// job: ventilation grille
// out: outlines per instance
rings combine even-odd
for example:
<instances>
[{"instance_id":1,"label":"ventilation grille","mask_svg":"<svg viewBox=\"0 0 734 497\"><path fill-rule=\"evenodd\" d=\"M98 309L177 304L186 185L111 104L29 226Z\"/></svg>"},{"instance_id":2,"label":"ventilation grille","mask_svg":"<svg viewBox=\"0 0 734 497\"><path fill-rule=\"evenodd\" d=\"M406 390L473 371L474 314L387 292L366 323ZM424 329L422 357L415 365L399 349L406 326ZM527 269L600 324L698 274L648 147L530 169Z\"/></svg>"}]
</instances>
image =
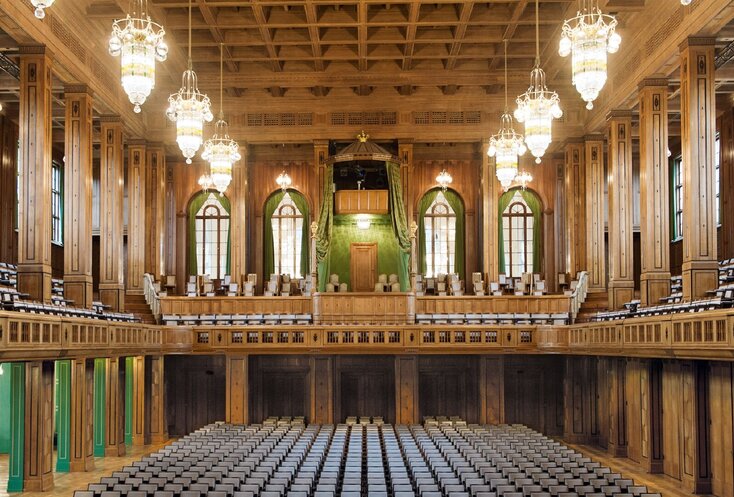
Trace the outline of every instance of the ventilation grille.
<instances>
[{"instance_id":1,"label":"ventilation grille","mask_svg":"<svg viewBox=\"0 0 734 497\"><path fill-rule=\"evenodd\" d=\"M335 112L330 114L330 121L332 126L342 126L346 125L351 126L388 125L393 125L397 124L397 112L387 112L375 111L373 112Z\"/></svg>"},{"instance_id":2,"label":"ventilation grille","mask_svg":"<svg viewBox=\"0 0 734 497\"><path fill-rule=\"evenodd\" d=\"M313 125L313 113L248 113L246 116L246 125L249 127L276 127L309 126Z\"/></svg>"},{"instance_id":3,"label":"ventilation grille","mask_svg":"<svg viewBox=\"0 0 734 497\"><path fill-rule=\"evenodd\" d=\"M466 125L479 124L482 122L481 111L427 111L423 112L413 112L413 125Z\"/></svg>"}]
</instances>

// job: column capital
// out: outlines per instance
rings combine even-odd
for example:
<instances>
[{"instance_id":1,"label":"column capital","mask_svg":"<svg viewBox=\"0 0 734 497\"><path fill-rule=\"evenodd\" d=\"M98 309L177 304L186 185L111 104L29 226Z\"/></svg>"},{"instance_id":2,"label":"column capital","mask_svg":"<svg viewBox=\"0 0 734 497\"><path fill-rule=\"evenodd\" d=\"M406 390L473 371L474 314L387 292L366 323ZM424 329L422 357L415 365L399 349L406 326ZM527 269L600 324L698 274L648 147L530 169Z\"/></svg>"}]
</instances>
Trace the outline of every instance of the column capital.
<instances>
[{"instance_id":1,"label":"column capital","mask_svg":"<svg viewBox=\"0 0 734 497\"><path fill-rule=\"evenodd\" d=\"M694 36L689 36L682 41L679 46L679 50L682 51L688 48L693 47L698 47L715 46L716 42L716 37Z\"/></svg>"},{"instance_id":2,"label":"column capital","mask_svg":"<svg viewBox=\"0 0 734 497\"><path fill-rule=\"evenodd\" d=\"M122 119L120 115L112 114L108 114L110 115L102 115L98 118L100 122L100 123L121 124L122 124Z\"/></svg>"},{"instance_id":3,"label":"column capital","mask_svg":"<svg viewBox=\"0 0 734 497\"><path fill-rule=\"evenodd\" d=\"M49 49L44 45L39 45L21 45L18 47L19 55L23 56L24 55L45 55L50 56L52 55Z\"/></svg>"},{"instance_id":4,"label":"column capital","mask_svg":"<svg viewBox=\"0 0 734 497\"><path fill-rule=\"evenodd\" d=\"M588 134L583 137L583 142L602 141L604 141L605 137L606 136L600 133L594 133L592 134Z\"/></svg>"},{"instance_id":5,"label":"column capital","mask_svg":"<svg viewBox=\"0 0 734 497\"><path fill-rule=\"evenodd\" d=\"M648 87L663 87L667 89L669 82L668 78L662 77L650 77L642 80L638 85L638 89L642 89Z\"/></svg>"},{"instance_id":6,"label":"column capital","mask_svg":"<svg viewBox=\"0 0 734 497\"><path fill-rule=\"evenodd\" d=\"M73 94L82 94L92 96L93 92L88 85L84 84L69 84L64 86L64 92L65 96Z\"/></svg>"},{"instance_id":7,"label":"column capital","mask_svg":"<svg viewBox=\"0 0 734 497\"><path fill-rule=\"evenodd\" d=\"M565 148L570 145L577 145L582 144L586 141L585 140L586 137L583 136L579 137L574 137L568 138L563 142L562 147Z\"/></svg>"},{"instance_id":8,"label":"column capital","mask_svg":"<svg viewBox=\"0 0 734 497\"><path fill-rule=\"evenodd\" d=\"M134 138L132 139L128 139L127 142L128 146L137 146L146 147L148 146L148 142L144 139L138 138Z\"/></svg>"},{"instance_id":9,"label":"column capital","mask_svg":"<svg viewBox=\"0 0 734 497\"><path fill-rule=\"evenodd\" d=\"M630 110L624 109L613 109L608 112L606 116L606 120L608 121L626 119L632 119L634 113Z\"/></svg>"}]
</instances>

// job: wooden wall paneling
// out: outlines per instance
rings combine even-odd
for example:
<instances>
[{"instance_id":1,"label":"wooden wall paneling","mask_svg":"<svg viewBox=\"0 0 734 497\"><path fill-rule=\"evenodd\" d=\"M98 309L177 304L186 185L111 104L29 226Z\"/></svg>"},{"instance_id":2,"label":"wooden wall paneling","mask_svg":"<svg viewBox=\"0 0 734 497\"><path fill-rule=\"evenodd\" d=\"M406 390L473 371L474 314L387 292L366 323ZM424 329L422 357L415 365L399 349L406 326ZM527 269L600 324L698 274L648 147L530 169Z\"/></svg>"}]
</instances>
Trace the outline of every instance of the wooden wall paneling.
<instances>
[{"instance_id":1,"label":"wooden wall paneling","mask_svg":"<svg viewBox=\"0 0 734 497\"><path fill-rule=\"evenodd\" d=\"M310 193L313 200L314 214L313 219L317 221L318 219L317 215L320 211L321 203L323 196L324 177L326 168L325 163L329 156L329 144L328 140L315 140L313 143L313 159L311 163L311 173L314 179L311 183Z\"/></svg>"},{"instance_id":2,"label":"wooden wall paneling","mask_svg":"<svg viewBox=\"0 0 734 497\"><path fill-rule=\"evenodd\" d=\"M163 216L164 222L164 233L163 260L162 265L164 269L164 274L169 275L175 275L177 268L177 254L178 246L176 245L178 224L177 226L175 183L175 177L177 173L176 164L166 164L165 169L165 175L164 212ZM182 252L182 257L185 257L186 252Z\"/></svg>"},{"instance_id":3,"label":"wooden wall paneling","mask_svg":"<svg viewBox=\"0 0 734 497\"><path fill-rule=\"evenodd\" d=\"M482 269L487 281L499 281L499 261L498 232L496 228L499 221L497 204L499 197L497 193L500 188L495 171L495 160L487 155L489 140L482 140L482 159L481 170L482 204L483 208L481 232L483 244L483 265Z\"/></svg>"},{"instance_id":4,"label":"wooden wall paneling","mask_svg":"<svg viewBox=\"0 0 734 497\"><path fill-rule=\"evenodd\" d=\"M720 181L720 192L719 201L720 213L718 233L718 248L717 255L720 260L727 259L734 257L734 131L734 108L726 108L723 113L717 120L717 125L720 141Z\"/></svg>"},{"instance_id":5,"label":"wooden wall paneling","mask_svg":"<svg viewBox=\"0 0 734 497\"><path fill-rule=\"evenodd\" d=\"M640 192L641 214L640 218L641 252L640 298L643 305L652 305L658 303L661 298L670 294L670 224L668 146L668 128L667 105L668 95L666 79L646 79L640 85L639 97L640 117L639 131L640 163Z\"/></svg>"},{"instance_id":6,"label":"wooden wall paneling","mask_svg":"<svg viewBox=\"0 0 734 497\"><path fill-rule=\"evenodd\" d=\"M504 356L494 356L482 355L480 359L479 391L480 399L479 424L501 424L505 423L505 413L504 398L505 380L504 376L505 368Z\"/></svg>"},{"instance_id":7,"label":"wooden wall paneling","mask_svg":"<svg viewBox=\"0 0 734 497\"><path fill-rule=\"evenodd\" d=\"M398 156L401 160L401 176L403 196L408 224L410 226L411 221L415 219L414 210L414 203L411 201L414 197L412 177L414 172L413 153L413 139L404 139L399 141L398 148Z\"/></svg>"},{"instance_id":8,"label":"wooden wall paneling","mask_svg":"<svg viewBox=\"0 0 734 497\"><path fill-rule=\"evenodd\" d=\"M563 383L564 389L564 438L572 443L593 444L598 440L599 434L596 421L597 417L597 386L596 382L597 372L596 358L591 357L567 357L565 364L565 374Z\"/></svg>"},{"instance_id":9,"label":"wooden wall paneling","mask_svg":"<svg viewBox=\"0 0 734 497\"><path fill-rule=\"evenodd\" d=\"M249 424L249 378L248 355L238 356L226 355L226 396L225 419L226 423L239 424Z\"/></svg>"},{"instance_id":10,"label":"wooden wall paneling","mask_svg":"<svg viewBox=\"0 0 734 497\"><path fill-rule=\"evenodd\" d=\"M309 358L310 364L310 400L311 406L309 418L309 422L319 424L331 424L335 422L334 417L334 360L332 356L313 356Z\"/></svg>"},{"instance_id":11,"label":"wooden wall paneling","mask_svg":"<svg viewBox=\"0 0 734 497\"><path fill-rule=\"evenodd\" d=\"M567 245L567 261L566 268L573 278L578 272L588 269L587 263L586 216L587 206L585 154L585 147L583 141L568 141L565 146L565 170L566 220L565 225Z\"/></svg>"},{"instance_id":12,"label":"wooden wall paneling","mask_svg":"<svg viewBox=\"0 0 734 497\"><path fill-rule=\"evenodd\" d=\"M418 358L418 416L420 420L428 416L458 416L470 423L478 422L480 415L480 387L481 379L479 378L480 358L476 356L451 357L447 356L424 356ZM503 376L494 371L495 378Z\"/></svg>"},{"instance_id":13,"label":"wooden wall paneling","mask_svg":"<svg viewBox=\"0 0 734 497\"><path fill-rule=\"evenodd\" d=\"M555 173L556 183L554 205L554 231L553 235L556 273L564 273L568 272L567 263L566 226L566 221L567 217L566 210L567 199L565 187L565 161L561 158L554 158L552 162L552 167ZM557 279L551 290L559 291Z\"/></svg>"},{"instance_id":14,"label":"wooden wall paneling","mask_svg":"<svg viewBox=\"0 0 734 497\"><path fill-rule=\"evenodd\" d=\"M176 240L177 252L181 256L176 258L176 289L175 294L181 295L185 294L186 284L188 280L188 252L189 248L188 239L188 218L185 212L177 208L176 216L177 236ZM189 206L183 206L184 209Z\"/></svg>"},{"instance_id":15,"label":"wooden wall paneling","mask_svg":"<svg viewBox=\"0 0 734 497\"><path fill-rule=\"evenodd\" d=\"M681 417L682 403L681 363L666 360L663 366L662 386L663 390L663 430L664 436L663 443L664 457L663 469L665 474L678 480L682 480L682 421Z\"/></svg>"},{"instance_id":16,"label":"wooden wall paneling","mask_svg":"<svg viewBox=\"0 0 734 497\"><path fill-rule=\"evenodd\" d=\"M626 402L628 457L642 466L647 472L657 473L662 471L661 432L661 424L662 406L660 402L660 361L645 359L628 359L626 369Z\"/></svg>"},{"instance_id":17,"label":"wooden wall paneling","mask_svg":"<svg viewBox=\"0 0 734 497\"><path fill-rule=\"evenodd\" d=\"M124 434L125 412L125 373L124 358L114 357L107 359L105 392L106 392L105 410L106 414L105 423L105 456L113 456L115 457L124 456L126 452Z\"/></svg>"},{"instance_id":18,"label":"wooden wall paneling","mask_svg":"<svg viewBox=\"0 0 734 497\"><path fill-rule=\"evenodd\" d=\"M711 459L711 492L718 497L734 497L734 378L732 364L727 362L711 362L708 364L709 370L709 384Z\"/></svg>"},{"instance_id":19,"label":"wooden wall paneling","mask_svg":"<svg viewBox=\"0 0 734 497\"><path fill-rule=\"evenodd\" d=\"M586 262L586 269L589 273L589 289L593 291L601 291L605 289L607 284L606 250L605 239L606 208L604 191L605 181L604 152L604 140L602 135L590 135L585 137L584 152L584 160L586 176L585 192L586 196L586 221L585 232L587 237Z\"/></svg>"},{"instance_id":20,"label":"wooden wall paneling","mask_svg":"<svg viewBox=\"0 0 734 497\"><path fill-rule=\"evenodd\" d=\"M150 420L148 415L150 398L149 378L146 374L146 360L145 356L136 356L132 358L133 363L132 372L133 376L132 411L132 442L134 446L142 446L147 444L150 440L149 424Z\"/></svg>"},{"instance_id":21,"label":"wooden wall paneling","mask_svg":"<svg viewBox=\"0 0 734 497\"><path fill-rule=\"evenodd\" d=\"M396 423L397 401L397 377L396 364L397 356L336 356L334 364L335 376L334 387L335 421L342 422L349 416L382 416L387 423ZM417 402L414 407L417 411Z\"/></svg>"},{"instance_id":22,"label":"wooden wall paneling","mask_svg":"<svg viewBox=\"0 0 734 497\"><path fill-rule=\"evenodd\" d=\"M563 373L565 368L563 359L558 357L539 358L529 361L520 356L507 356L504 360L504 389L503 393L504 409L504 422L509 424L518 423L526 425L549 435L562 435L564 431L564 386Z\"/></svg>"},{"instance_id":23,"label":"wooden wall paneling","mask_svg":"<svg viewBox=\"0 0 734 497\"><path fill-rule=\"evenodd\" d=\"M418 360L416 356L395 356L395 363L396 407L396 424L410 424L419 422L418 383Z\"/></svg>"},{"instance_id":24,"label":"wooden wall paneling","mask_svg":"<svg viewBox=\"0 0 734 497\"><path fill-rule=\"evenodd\" d=\"M53 363L49 361L34 361L26 363L25 386L25 431L24 454L24 475L23 490L30 492L44 492L53 489L53 458L54 380Z\"/></svg>"},{"instance_id":25,"label":"wooden wall paneling","mask_svg":"<svg viewBox=\"0 0 734 497\"><path fill-rule=\"evenodd\" d=\"M158 397L155 382L151 394L151 443L162 443L154 441L165 436L182 436L211 423L226 420L226 361L224 355L199 355L195 356L155 356L150 359L152 371L157 366L163 368L165 376L165 393L164 404L152 400ZM156 364L161 358L165 358L165 365ZM155 375L151 381L156 382ZM165 430L162 434L158 432ZM161 420L160 415L164 416Z\"/></svg>"},{"instance_id":26,"label":"wooden wall paneling","mask_svg":"<svg viewBox=\"0 0 734 497\"><path fill-rule=\"evenodd\" d=\"M632 128L631 111L615 110L608 114L609 132L609 163L608 188L609 210L608 222L609 240L609 309L621 309L623 304L633 299L634 295L633 207L632 160Z\"/></svg>"},{"instance_id":27,"label":"wooden wall paneling","mask_svg":"<svg viewBox=\"0 0 734 497\"><path fill-rule=\"evenodd\" d=\"M92 304L92 142L92 112L93 98L90 90L85 85L65 86L64 92L66 113L65 130L64 202L63 228L64 244L64 297L74 302L77 307L91 308Z\"/></svg>"},{"instance_id":28,"label":"wooden wall paneling","mask_svg":"<svg viewBox=\"0 0 734 497\"><path fill-rule=\"evenodd\" d=\"M49 194L51 187L52 127L51 123L52 113L52 60L44 47L34 46L27 47L21 46L20 51L20 103L19 126L20 157L21 165L19 178L18 233L18 291L29 294L31 300L46 302L51 301L51 199Z\"/></svg>"},{"instance_id":29,"label":"wooden wall paneling","mask_svg":"<svg viewBox=\"0 0 734 497\"><path fill-rule=\"evenodd\" d=\"M251 422L261 422L268 417L277 416L303 416L310 421L311 401L311 367L308 356L296 355L251 355L249 359L250 408L249 413Z\"/></svg>"},{"instance_id":30,"label":"wooden wall paneling","mask_svg":"<svg viewBox=\"0 0 734 497\"><path fill-rule=\"evenodd\" d=\"M146 198L147 161L146 144L144 140L130 140L128 144L127 179L128 204L126 293L139 295L143 293L143 276L145 268L146 241L147 237L146 228L146 213L147 209Z\"/></svg>"},{"instance_id":31,"label":"wooden wall paneling","mask_svg":"<svg viewBox=\"0 0 734 497\"><path fill-rule=\"evenodd\" d=\"M164 145L153 143L148 143L146 154L147 169L146 190L147 220L146 260L145 264L146 272L153 274L156 280L165 274L166 267L165 258L166 235L165 224L165 212L167 183L166 178L166 159ZM188 198L183 204L188 206Z\"/></svg>"},{"instance_id":32,"label":"wooden wall paneling","mask_svg":"<svg viewBox=\"0 0 734 497\"><path fill-rule=\"evenodd\" d=\"M77 472L90 471L94 469L93 438L93 423L94 419L93 408L94 384L94 370L92 361L86 358L71 359L71 398L70 421L71 430L70 435L70 472Z\"/></svg>"},{"instance_id":33,"label":"wooden wall paneling","mask_svg":"<svg viewBox=\"0 0 734 497\"><path fill-rule=\"evenodd\" d=\"M16 264L18 255L16 226L17 194L17 164L18 128L16 124L6 116L0 114L0 235L0 261Z\"/></svg>"},{"instance_id":34,"label":"wooden wall paneling","mask_svg":"<svg viewBox=\"0 0 734 497\"><path fill-rule=\"evenodd\" d=\"M714 63L715 39L689 37L680 46L681 88L681 128L683 172L684 190L683 209L686 214L683 218L683 299L690 300L706 296L706 291L718 287L717 236L715 214L714 163L715 118Z\"/></svg>"},{"instance_id":35,"label":"wooden wall paneling","mask_svg":"<svg viewBox=\"0 0 734 497\"><path fill-rule=\"evenodd\" d=\"M627 457L627 447L626 384L625 359L614 358L610 358L607 363L609 367L607 373L608 377L609 397L608 410L609 408L609 433L608 452L615 457Z\"/></svg>"},{"instance_id":36,"label":"wooden wall paneling","mask_svg":"<svg viewBox=\"0 0 734 497\"><path fill-rule=\"evenodd\" d=\"M248 148L242 143L240 147L241 160L234 165L232 175L232 183L229 189L229 196L231 205L230 222L230 271L233 281L238 283L242 289L248 270L247 263L248 237L248 189L249 185L248 178Z\"/></svg>"},{"instance_id":37,"label":"wooden wall paneling","mask_svg":"<svg viewBox=\"0 0 734 497\"><path fill-rule=\"evenodd\" d=\"M167 388L165 370L165 362L169 360L162 356L146 356L146 377L150 386L149 410L145 413L149 420L149 426L150 440L153 444L166 442L169 437L167 415Z\"/></svg>"},{"instance_id":38,"label":"wooden wall paneling","mask_svg":"<svg viewBox=\"0 0 734 497\"><path fill-rule=\"evenodd\" d=\"M101 301L116 311L124 311L123 225L123 198L124 176L123 137L123 125L119 116L103 116L101 120L100 183L100 270L99 293Z\"/></svg>"},{"instance_id":39,"label":"wooden wall paneling","mask_svg":"<svg viewBox=\"0 0 734 497\"><path fill-rule=\"evenodd\" d=\"M609 410L610 398L609 377L608 373L610 357L598 357L595 367L596 371L596 396L595 407L596 411L597 443L601 448L609 449L610 422Z\"/></svg>"}]
</instances>

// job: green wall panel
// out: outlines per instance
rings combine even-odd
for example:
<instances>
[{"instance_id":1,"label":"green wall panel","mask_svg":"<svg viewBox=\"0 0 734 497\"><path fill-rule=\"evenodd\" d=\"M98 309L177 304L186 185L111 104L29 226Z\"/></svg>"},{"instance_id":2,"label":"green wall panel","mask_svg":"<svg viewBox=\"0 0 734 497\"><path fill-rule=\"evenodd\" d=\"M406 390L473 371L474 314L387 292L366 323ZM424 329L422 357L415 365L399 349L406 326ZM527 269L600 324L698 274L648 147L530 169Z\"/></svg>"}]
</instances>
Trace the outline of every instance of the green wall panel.
<instances>
[{"instance_id":1,"label":"green wall panel","mask_svg":"<svg viewBox=\"0 0 734 497\"><path fill-rule=\"evenodd\" d=\"M95 359L94 364L94 421L93 425L94 437L94 448L93 452L95 457L104 457L105 453L106 413L106 375L107 359Z\"/></svg>"},{"instance_id":2,"label":"green wall panel","mask_svg":"<svg viewBox=\"0 0 734 497\"><path fill-rule=\"evenodd\" d=\"M71 360L61 360L55 362L56 390L55 400L56 406L57 457L56 472L69 472L70 468L70 434L71 374Z\"/></svg>"},{"instance_id":3,"label":"green wall panel","mask_svg":"<svg viewBox=\"0 0 734 497\"><path fill-rule=\"evenodd\" d=\"M0 454L9 454L11 446L10 407L11 371L11 363L0 363L0 370L3 374L0 374Z\"/></svg>"},{"instance_id":4,"label":"green wall panel","mask_svg":"<svg viewBox=\"0 0 734 497\"><path fill-rule=\"evenodd\" d=\"M350 278L350 243L376 242L378 247L378 269L377 274L398 274L399 265L397 240L393 230L390 215L374 215L368 216L372 222L369 230L361 230L356 227L356 215L335 215L333 224L330 260L330 273L338 274L340 283L347 283L351 292L352 290Z\"/></svg>"},{"instance_id":5,"label":"green wall panel","mask_svg":"<svg viewBox=\"0 0 734 497\"><path fill-rule=\"evenodd\" d=\"M10 403L11 411L10 416L11 446L9 460L8 492L20 492L23 490L24 468L24 452L25 432L24 428L25 418L25 383L26 367L25 363L12 363L10 366L11 384L10 391Z\"/></svg>"},{"instance_id":6,"label":"green wall panel","mask_svg":"<svg viewBox=\"0 0 734 497\"><path fill-rule=\"evenodd\" d=\"M127 357L125 360L125 444L131 446L133 442L133 417L134 373L134 357Z\"/></svg>"}]
</instances>

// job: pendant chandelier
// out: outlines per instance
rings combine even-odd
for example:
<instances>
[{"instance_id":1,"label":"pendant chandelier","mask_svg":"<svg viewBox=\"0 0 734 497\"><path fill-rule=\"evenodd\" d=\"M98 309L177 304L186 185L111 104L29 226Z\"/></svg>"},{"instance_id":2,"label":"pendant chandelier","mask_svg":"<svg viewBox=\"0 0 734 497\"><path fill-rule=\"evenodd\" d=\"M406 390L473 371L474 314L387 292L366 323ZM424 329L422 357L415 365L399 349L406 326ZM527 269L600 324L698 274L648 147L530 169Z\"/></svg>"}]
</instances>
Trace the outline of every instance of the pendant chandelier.
<instances>
[{"instance_id":1,"label":"pendant chandelier","mask_svg":"<svg viewBox=\"0 0 734 497\"><path fill-rule=\"evenodd\" d=\"M285 193L291 185L292 181L289 175L284 171L276 178L276 183L281 189Z\"/></svg>"},{"instance_id":2,"label":"pendant chandelier","mask_svg":"<svg viewBox=\"0 0 734 497\"><path fill-rule=\"evenodd\" d=\"M211 122L213 118L209 96L199 92L197 76L192 67L191 19L192 9L191 0L189 0L188 54L188 67L182 77L182 86L177 93L173 94L169 98L169 107L166 112L167 116L171 121L176 123L177 133L177 142L188 164L192 164L192 159L201 146L203 139L203 130L204 122Z\"/></svg>"},{"instance_id":3,"label":"pendant chandelier","mask_svg":"<svg viewBox=\"0 0 734 497\"><path fill-rule=\"evenodd\" d=\"M31 0L31 3L36 9L34 13L36 18L41 19L45 18L45 9L51 7L55 0Z\"/></svg>"},{"instance_id":4,"label":"pendant chandelier","mask_svg":"<svg viewBox=\"0 0 734 497\"><path fill-rule=\"evenodd\" d=\"M220 43L220 109L218 119L215 125L215 131L213 136L204 143L204 151L202 154L202 158L210 163L211 181L220 193L224 193L232 180L232 174L233 164L241 158L237 142L231 139L228 134L228 123L224 120L223 107L223 44Z\"/></svg>"},{"instance_id":5,"label":"pendant chandelier","mask_svg":"<svg viewBox=\"0 0 734 497\"><path fill-rule=\"evenodd\" d=\"M576 17L566 20L563 25L563 32L559 46L559 55L563 57L572 54L572 65L573 83L583 100L587 102L586 108L590 110L593 106L593 101L597 98L607 79L607 52L614 53L618 51L621 41L620 35L615 32L617 21L613 16L601 13L596 0L580 0L582 9L577 12Z\"/></svg>"},{"instance_id":6,"label":"pendant chandelier","mask_svg":"<svg viewBox=\"0 0 734 497\"><path fill-rule=\"evenodd\" d=\"M448 187L453 181L453 179L446 169L443 169L436 178L437 182L444 192L446 191Z\"/></svg>"},{"instance_id":7,"label":"pendant chandelier","mask_svg":"<svg viewBox=\"0 0 734 497\"><path fill-rule=\"evenodd\" d=\"M487 154L491 157L495 157L497 178L504 189L508 189L517 175L518 167L518 156L524 154L526 150L522 135L515 132L513 125L512 117L508 111L507 100L507 40L505 40L504 60L505 82L505 110L501 117L501 126L498 133L490 138L489 146Z\"/></svg>"},{"instance_id":8,"label":"pendant chandelier","mask_svg":"<svg viewBox=\"0 0 734 497\"><path fill-rule=\"evenodd\" d=\"M109 53L113 56L121 56L121 81L124 89L134 107L134 112L139 113L143 104L149 96L155 85L155 75L156 61L162 62L166 60L168 52L168 47L163 39L165 32L162 26L152 21L147 12L147 0L134 0L132 11L128 13L126 18L114 21L109 46Z\"/></svg>"},{"instance_id":9,"label":"pendant chandelier","mask_svg":"<svg viewBox=\"0 0 734 497\"><path fill-rule=\"evenodd\" d=\"M526 189L528 184L532 182L533 178L531 174L526 171L523 170L516 176L515 181L520 184L522 189L524 190Z\"/></svg>"},{"instance_id":10,"label":"pendant chandelier","mask_svg":"<svg viewBox=\"0 0 734 497\"><path fill-rule=\"evenodd\" d=\"M200 186L205 193L215 186L213 183L211 175L207 173L201 175L198 181L199 186Z\"/></svg>"},{"instance_id":11,"label":"pendant chandelier","mask_svg":"<svg viewBox=\"0 0 734 497\"><path fill-rule=\"evenodd\" d=\"M548 90L546 86L545 74L540 65L539 36L539 9L538 0L535 0L536 39L536 55L534 68L531 72L531 80L529 89L515 100L518 106L514 113L516 120L525 124L525 143L534 157L536 163L540 164L541 159L552 140L552 120L562 117L563 113L560 107L560 100L556 92Z\"/></svg>"}]
</instances>

